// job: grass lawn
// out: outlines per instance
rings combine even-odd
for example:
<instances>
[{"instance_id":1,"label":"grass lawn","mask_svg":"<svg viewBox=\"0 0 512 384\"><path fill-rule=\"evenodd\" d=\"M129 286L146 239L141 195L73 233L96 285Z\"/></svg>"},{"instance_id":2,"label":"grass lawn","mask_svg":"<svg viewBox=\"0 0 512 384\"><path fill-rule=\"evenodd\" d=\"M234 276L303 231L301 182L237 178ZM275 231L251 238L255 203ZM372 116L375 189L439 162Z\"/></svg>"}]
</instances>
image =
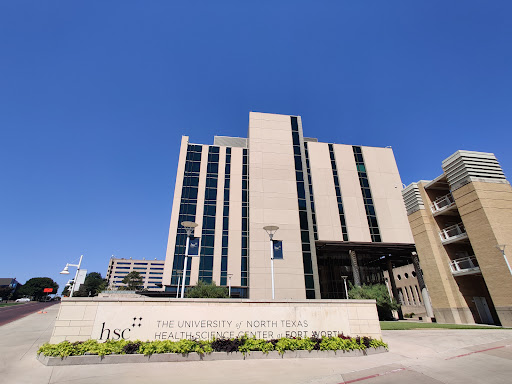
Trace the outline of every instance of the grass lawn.
<instances>
[{"instance_id":1,"label":"grass lawn","mask_svg":"<svg viewBox=\"0 0 512 384\"><path fill-rule=\"evenodd\" d=\"M22 303L0 303L0 307L4 307L9 306L18 305Z\"/></svg>"},{"instance_id":2,"label":"grass lawn","mask_svg":"<svg viewBox=\"0 0 512 384\"><path fill-rule=\"evenodd\" d=\"M459 324L449 324L429 323L413 322L391 321L380 321L380 325L382 330L400 330L423 329L483 329L507 329L507 328L492 326L467 325Z\"/></svg>"}]
</instances>

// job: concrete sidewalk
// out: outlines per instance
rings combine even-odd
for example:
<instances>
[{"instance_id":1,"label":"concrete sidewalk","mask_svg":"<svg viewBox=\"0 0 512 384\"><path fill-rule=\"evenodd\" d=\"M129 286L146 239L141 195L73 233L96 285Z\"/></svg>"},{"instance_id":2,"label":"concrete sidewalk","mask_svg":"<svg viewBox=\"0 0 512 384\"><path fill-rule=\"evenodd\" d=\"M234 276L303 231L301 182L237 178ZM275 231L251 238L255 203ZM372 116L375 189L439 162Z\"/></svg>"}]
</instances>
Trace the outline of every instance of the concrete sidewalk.
<instances>
[{"instance_id":1,"label":"concrete sidewalk","mask_svg":"<svg viewBox=\"0 0 512 384\"><path fill-rule=\"evenodd\" d=\"M324 359L259 360L136 364L47 367L38 362L35 357L39 346L49 340L59 305L47 308L47 314L34 314L0 327L0 382L7 384L38 383L66 384L81 384L105 382L119 382L124 384L141 383L269 383L366 383L371 384L392 383L510 383L512 379L512 330L450 330L384 331L383 337L390 347L390 352L371 356Z\"/></svg>"}]
</instances>

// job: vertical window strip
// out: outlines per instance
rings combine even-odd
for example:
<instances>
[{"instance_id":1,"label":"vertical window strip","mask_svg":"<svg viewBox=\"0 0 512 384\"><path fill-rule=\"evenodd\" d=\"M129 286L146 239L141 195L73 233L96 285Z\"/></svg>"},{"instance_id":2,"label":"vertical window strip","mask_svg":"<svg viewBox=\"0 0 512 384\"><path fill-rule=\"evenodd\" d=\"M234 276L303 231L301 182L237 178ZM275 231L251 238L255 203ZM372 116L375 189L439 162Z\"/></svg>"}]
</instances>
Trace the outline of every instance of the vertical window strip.
<instances>
[{"instance_id":1,"label":"vertical window strip","mask_svg":"<svg viewBox=\"0 0 512 384\"><path fill-rule=\"evenodd\" d=\"M227 286L227 267L228 263L229 221L229 208L230 186L231 155L231 148L227 146L226 151L225 176L224 189L223 212L222 244L221 267L221 276L220 285Z\"/></svg>"},{"instance_id":2,"label":"vertical window strip","mask_svg":"<svg viewBox=\"0 0 512 384\"><path fill-rule=\"evenodd\" d=\"M216 207L217 201L218 168L219 166L219 147L210 146L208 152L208 156L205 193L204 208L202 225L201 246L199 265L199 279L207 282L211 282L213 277L213 265L215 238Z\"/></svg>"},{"instance_id":3,"label":"vertical window strip","mask_svg":"<svg viewBox=\"0 0 512 384\"><path fill-rule=\"evenodd\" d=\"M242 182L242 237L241 260L241 287L248 287L249 283L248 275L249 253L248 247L249 239L249 230L248 226L249 216L249 202L248 179L248 149L243 149L243 159Z\"/></svg>"},{"instance_id":4,"label":"vertical window strip","mask_svg":"<svg viewBox=\"0 0 512 384\"><path fill-rule=\"evenodd\" d=\"M306 299L315 299L315 292L312 261L310 237L305 187L300 144L300 140L298 126L298 121L297 117L292 116L291 120L293 147L295 165L296 181L298 200L299 218L301 234L304 274L306 293Z\"/></svg>"},{"instance_id":5,"label":"vertical window strip","mask_svg":"<svg viewBox=\"0 0 512 384\"><path fill-rule=\"evenodd\" d=\"M370 188L361 147L357 146L353 146L353 151L360 184L369 228L372 242L381 242L380 230L378 224L378 222Z\"/></svg>"},{"instance_id":6,"label":"vertical window strip","mask_svg":"<svg viewBox=\"0 0 512 384\"><path fill-rule=\"evenodd\" d=\"M328 144L330 157L333 176L338 206L339 216L341 225L343 240L348 242L348 235L345 218L340 186L335 156L333 146L333 144Z\"/></svg>"},{"instance_id":7,"label":"vertical window strip","mask_svg":"<svg viewBox=\"0 0 512 384\"><path fill-rule=\"evenodd\" d=\"M304 144L306 160L307 172L308 181L310 196L310 202L312 214L314 237L315 240L318 240L318 235L316 218L316 214L314 200L313 188L312 181L310 165L308 148L308 144L306 141Z\"/></svg>"},{"instance_id":8,"label":"vertical window strip","mask_svg":"<svg viewBox=\"0 0 512 384\"><path fill-rule=\"evenodd\" d=\"M172 272L171 279L171 285L178 285L178 273L182 273L184 265L184 259L187 233L180 223L184 221L190 221L194 222L196 214L199 177L202 149L202 145L188 145L183 180L182 192L180 202L180 208L176 238ZM186 274L186 285L190 285L190 273L191 263L189 263Z\"/></svg>"}]
</instances>

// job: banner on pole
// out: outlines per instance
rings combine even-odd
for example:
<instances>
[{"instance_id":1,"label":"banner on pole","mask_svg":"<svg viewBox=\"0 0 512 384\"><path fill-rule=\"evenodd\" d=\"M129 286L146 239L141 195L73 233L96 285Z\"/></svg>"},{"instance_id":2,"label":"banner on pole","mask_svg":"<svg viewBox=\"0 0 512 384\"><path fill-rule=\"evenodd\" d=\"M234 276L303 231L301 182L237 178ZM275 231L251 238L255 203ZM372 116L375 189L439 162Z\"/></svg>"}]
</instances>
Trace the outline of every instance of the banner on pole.
<instances>
[{"instance_id":1,"label":"banner on pole","mask_svg":"<svg viewBox=\"0 0 512 384\"><path fill-rule=\"evenodd\" d=\"M280 240L272 240L273 246L273 258L276 259L283 259L282 241Z\"/></svg>"},{"instance_id":2,"label":"banner on pole","mask_svg":"<svg viewBox=\"0 0 512 384\"><path fill-rule=\"evenodd\" d=\"M188 256L199 256L200 240L200 238L191 236L189 241L189 245Z\"/></svg>"},{"instance_id":3,"label":"banner on pole","mask_svg":"<svg viewBox=\"0 0 512 384\"><path fill-rule=\"evenodd\" d=\"M75 281L73 292L74 291L75 292L79 290L81 284L84 284L87 273L87 270L83 269L81 269L78 271L76 283Z\"/></svg>"}]
</instances>

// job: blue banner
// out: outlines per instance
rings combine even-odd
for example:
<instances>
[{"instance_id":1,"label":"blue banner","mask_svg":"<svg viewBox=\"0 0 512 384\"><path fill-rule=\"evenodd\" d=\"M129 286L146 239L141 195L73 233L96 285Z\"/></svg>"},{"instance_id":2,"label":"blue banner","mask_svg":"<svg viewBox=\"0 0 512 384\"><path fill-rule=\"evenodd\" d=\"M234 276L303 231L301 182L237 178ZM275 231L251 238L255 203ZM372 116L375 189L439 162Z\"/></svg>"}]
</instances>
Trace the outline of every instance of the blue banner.
<instances>
[{"instance_id":1,"label":"blue banner","mask_svg":"<svg viewBox=\"0 0 512 384\"><path fill-rule=\"evenodd\" d=\"M190 239L188 252L188 256L198 256L199 254L200 242L200 238L191 236Z\"/></svg>"},{"instance_id":2,"label":"blue banner","mask_svg":"<svg viewBox=\"0 0 512 384\"><path fill-rule=\"evenodd\" d=\"M278 240L274 240L272 241L273 245L273 258L276 259L283 259L282 241Z\"/></svg>"}]
</instances>

